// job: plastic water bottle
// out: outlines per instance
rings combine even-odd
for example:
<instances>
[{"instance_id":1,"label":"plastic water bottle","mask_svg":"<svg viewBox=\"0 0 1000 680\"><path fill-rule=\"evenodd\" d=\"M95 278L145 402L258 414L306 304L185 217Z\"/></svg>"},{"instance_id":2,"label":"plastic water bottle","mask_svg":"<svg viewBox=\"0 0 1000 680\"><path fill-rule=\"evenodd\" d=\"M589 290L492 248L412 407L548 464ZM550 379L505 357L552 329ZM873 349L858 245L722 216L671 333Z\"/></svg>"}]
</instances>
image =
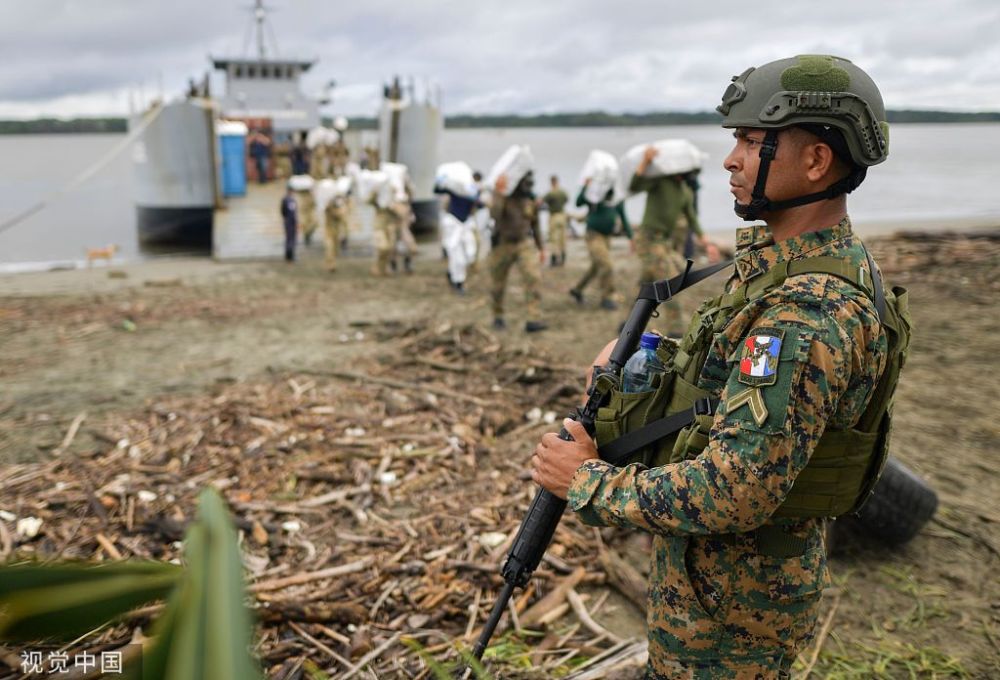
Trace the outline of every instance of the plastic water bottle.
<instances>
[{"instance_id":1,"label":"plastic water bottle","mask_svg":"<svg viewBox=\"0 0 1000 680\"><path fill-rule=\"evenodd\" d=\"M661 337L655 333L647 333L642 334L640 342L640 347L627 361L622 372L622 391L628 393L642 392L651 389L654 375L663 372L665 368L655 353Z\"/></svg>"}]
</instances>

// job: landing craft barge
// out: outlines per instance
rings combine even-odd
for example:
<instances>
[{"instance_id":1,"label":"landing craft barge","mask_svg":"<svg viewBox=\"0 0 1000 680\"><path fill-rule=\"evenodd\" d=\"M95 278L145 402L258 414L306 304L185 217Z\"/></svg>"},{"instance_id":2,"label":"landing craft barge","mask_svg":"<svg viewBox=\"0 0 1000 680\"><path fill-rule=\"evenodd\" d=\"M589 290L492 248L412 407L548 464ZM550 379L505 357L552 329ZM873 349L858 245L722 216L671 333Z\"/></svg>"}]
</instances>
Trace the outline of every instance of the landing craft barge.
<instances>
[{"instance_id":1,"label":"landing craft barge","mask_svg":"<svg viewBox=\"0 0 1000 680\"><path fill-rule=\"evenodd\" d=\"M264 43L265 10L261 0L257 0L253 15L257 26L257 56L212 59L213 68L224 75L224 96L217 98L210 97L207 75L201 85L192 84L186 97L158 104L129 120L130 130L138 136L132 148L134 198L140 244L147 250L160 248L211 249L218 238L219 214L233 201L224 189L219 129L223 121L242 121L250 131L265 131L274 146L288 145L296 132L312 129L321 124L320 106L330 102L329 92L314 98L302 93L301 78L317 61L270 57ZM429 101L418 103L398 87L387 89L380 116L379 158L407 164L413 184L413 198L418 230L432 230L437 228L437 203L433 194L433 175L437 162L437 147L443 124L438 107ZM360 138L346 138L355 160L360 156ZM255 167L248 158L246 172L251 184L255 178ZM268 179L284 180L274 175L274 159L272 154ZM227 238L240 226L228 219Z\"/></svg>"}]
</instances>

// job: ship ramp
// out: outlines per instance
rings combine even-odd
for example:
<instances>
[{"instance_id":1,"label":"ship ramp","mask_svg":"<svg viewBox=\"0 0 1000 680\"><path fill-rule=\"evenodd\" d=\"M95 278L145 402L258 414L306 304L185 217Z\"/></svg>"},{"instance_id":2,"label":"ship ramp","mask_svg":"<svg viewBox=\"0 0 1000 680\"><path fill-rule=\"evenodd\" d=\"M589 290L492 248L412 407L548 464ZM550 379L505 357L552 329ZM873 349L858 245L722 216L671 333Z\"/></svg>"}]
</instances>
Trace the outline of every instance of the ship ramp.
<instances>
[{"instance_id":1,"label":"ship ramp","mask_svg":"<svg viewBox=\"0 0 1000 680\"><path fill-rule=\"evenodd\" d=\"M215 209L213 223L213 257L218 260L280 259L284 257L284 231L280 210L280 205L285 189L284 181L275 181L263 185L250 183L244 196L225 198L225 206ZM373 209L367 205L359 205L354 202L351 218L347 250L341 254L350 257L366 257L371 255ZM324 234L323 225L324 215L321 211L317 216L317 229L313 236L312 247L322 249ZM299 248L303 245L300 236Z\"/></svg>"}]
</instances>

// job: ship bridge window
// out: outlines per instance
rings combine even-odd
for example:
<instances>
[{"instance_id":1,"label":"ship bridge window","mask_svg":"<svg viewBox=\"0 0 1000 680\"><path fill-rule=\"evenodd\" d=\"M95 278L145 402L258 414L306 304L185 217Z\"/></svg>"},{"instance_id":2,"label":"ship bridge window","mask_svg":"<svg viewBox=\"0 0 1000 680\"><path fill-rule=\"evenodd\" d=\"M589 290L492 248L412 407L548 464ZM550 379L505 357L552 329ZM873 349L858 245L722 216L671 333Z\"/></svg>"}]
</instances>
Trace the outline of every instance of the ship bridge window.
<instances>
[{"instance_id":1,"label":"ship bridge window","mask_svg":"<svg viewBox=\"0 0 1000 680\"><path fill-rule=\"evenodd\" d=\"M234 68L233 74L235 78L242 78L243 76L243 69L241 65L236 65Z\"/></svg>"},{"instance_id":2,"label":"ship bridge window","mask_svg":"<svg viewBox=\"0 0 1000 680\"><path fill-rule=\"evenodd\" d=\"M256 70L255 66L251 65L250 64L247 68L247 77L252 79L257 77L256 76Z\"/></svg>"}]
</instances>

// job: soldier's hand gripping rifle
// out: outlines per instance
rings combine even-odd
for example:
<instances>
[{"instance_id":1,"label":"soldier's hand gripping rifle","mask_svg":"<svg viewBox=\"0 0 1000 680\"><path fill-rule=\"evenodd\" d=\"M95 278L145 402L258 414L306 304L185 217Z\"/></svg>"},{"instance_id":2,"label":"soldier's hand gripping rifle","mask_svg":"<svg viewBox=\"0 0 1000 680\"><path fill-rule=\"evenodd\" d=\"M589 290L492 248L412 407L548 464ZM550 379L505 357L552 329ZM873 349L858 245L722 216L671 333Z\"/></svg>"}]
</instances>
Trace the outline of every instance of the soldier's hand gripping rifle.
<instances>
[{"instance_id":1,"label":"soldier's hand gripping rifle","mask_svg":"<svg viewBox=\"0 0 1000 680\"><path fill-rule=\"evenodd\" d=\"M541 487L536 494L509 550L501 571L505 584L473 650L473 656L477 661L481 658L515 589L526 585L540 562L568 503ZM685 288L701 281L731 264L727 261L691 272L692 261L688 260L683 273L671 279L643 285L606 365L602 367L596 367L586 403L570 416L582 424L589 434L593 435L596 415L606 398L606 392L596 389L599 375L611 373L617 376L626 362L637 349L641 336L657 306L671 298ZM564 427L558 436L564 440L572 440L571 436Z\"/></svg>"}]
</instances>

